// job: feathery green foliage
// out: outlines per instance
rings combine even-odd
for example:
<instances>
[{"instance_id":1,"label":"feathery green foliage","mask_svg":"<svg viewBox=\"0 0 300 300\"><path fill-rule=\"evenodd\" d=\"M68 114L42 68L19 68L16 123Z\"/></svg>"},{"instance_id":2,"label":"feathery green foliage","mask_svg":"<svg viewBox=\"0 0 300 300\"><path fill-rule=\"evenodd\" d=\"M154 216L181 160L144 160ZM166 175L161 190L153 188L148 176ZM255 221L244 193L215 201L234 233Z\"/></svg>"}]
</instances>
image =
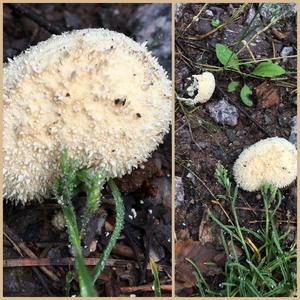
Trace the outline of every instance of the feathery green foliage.
<instances>
[{"instance_id":1,"label":"feathery green foliage","mask_svg":"<svg viewBox=\"0 0 300 300\"><path fill-rule=\"evenodd\" d=\"M92 277L89 273L84 263L81 245L82 238L84 237L87 225L99 208L101 196L101 190L106 180L106 170L103 168L95 172L89 169L79 169L76 159L69 159L68 154L66 149L64 149L61 156L60 164L61 176L56 179L54 189L55 196L62 208L68 232L70 242L75 258L75 267L78 275L80 291L80 295L86 297L97 296L94 284L97 279L104 269L106 261L122 230L124 218L124 209L122 199L117 187L113 181L109 180L108 184L112 192L116 205L116 223L114 231L108 245L93 272ZM81 230L79 231L74 207L72 203L72 199L80 189L86 193L87 197L85 209L82 219L81 226ZM68 275L66 281L66 292L69 293L70 287L70 275Z\"/></svg>"},{"instance_id":2,"label":"feathery green foliage","mask_svg":"<svg viewBox=\"0 0 300 300\"><path fill-rule=\"evenodd\" d=\"M114 201L115 199L116 215L116 221L114 229L109 242L101 257L99 261L95 267L93 273L93 282L95 282L104 269L106 260L107 260L113 247L114 247L123 227L124 221L124 210L122 198L116 185L112 179L109 179L108 184L110 188L113 195Z\"/></svg>"},{"instance_id":3,"label":"feathery green foliage","mask_svg":"<svg viewBox=\"0 0 300 300\"><path fill-rule=\"evenodd\" d=\"M282 233L278 231L276 224L276 212L280 206L282 198L280 191L275 187L267 183L262 187L261 192L264 205L264 213L261 220L261 228L258 232L251 229L240 225L240 221L237 214L236 206L236 202L238 195L238 187L233 189L227 171L219 162L216 167L216 178L218 182L226 191L226 195L221 195L230 205L230 212L233 217L233 223L227 224L222 223L212 212L209 212L210 217L221 229L221 238L226 255L226 261L224 271L224 282L220 284L220 288L217 292L212 290L199 269L193 262L189 261L194 266L198 291L200 296L238 297L283 297L292 296L296 290L296 243L289 244L285 241L290 231L290 227ZM240 246L243 251L243 256L239 257L236 250L235 246L229 248L228 244Z\"/></svg>"}]
</instances>

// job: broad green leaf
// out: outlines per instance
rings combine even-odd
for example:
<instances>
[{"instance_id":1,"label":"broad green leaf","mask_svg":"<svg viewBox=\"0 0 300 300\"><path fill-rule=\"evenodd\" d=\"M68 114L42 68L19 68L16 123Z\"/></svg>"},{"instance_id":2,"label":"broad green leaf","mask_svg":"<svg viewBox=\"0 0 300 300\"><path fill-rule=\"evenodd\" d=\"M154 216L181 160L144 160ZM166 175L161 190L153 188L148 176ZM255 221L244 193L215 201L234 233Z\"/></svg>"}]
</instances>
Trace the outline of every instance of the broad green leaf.
<instances>
[{"instance_id":1,"label":"broad green leaf","mask_svg":"<svg viewBox=\"0 0 300 300\"><path fill-rule=\"evenodd\" d=\"M230 67L234 69L239 70L239 61L237 55L233 52L226 46L218 43L217 45L216 43L216 54L219 61L225 66Z\"/></svg>"},{"instance_id":2,"label":"broad green leaf","mask_svg":"<svg viewBox=\"0 0 300 300\"><path fill-rule=\"evenodd\" d=\"M211 25L216 28L217 27L220 25L220 20L216 19L214 19L211 21Z\"/></svg>"},{"instance_id":3,"label":"broad green leaf","mask_svg":"<svg viewBox=\"0 0 300 300\"><path fill-rule=\"evenodd\" d=\"M253 94L252 93L252 92L248 85L246 84L245 83L240 93L240 96L242 101L246 106L251 107L253 104L253 102L249 99L249 95Z\"/></svg>"},{"instance_id":4,"label":"broad green leaf","mask_svg":"<svg viewBox=\"0 0 300 300\"><path fill-rule=\"evenodd\" d=\"M227 87L228 92L234 92L236 90L239 85L239 81L231 81L228 85L228 89Z\"/></svg>"},{"instance_id":5,"label":"broad green leaf","mask_svg":"<svg viewBox=\"0 0 300 300\"><path fill-rule=\"evenodd\" d=\"M285 69L269 60L261 63L257 65L255 69L253 70L251 74L256 76L263 77L268 77L270 78L282 75L285 73Z\"/></svg>"}]
</instances>

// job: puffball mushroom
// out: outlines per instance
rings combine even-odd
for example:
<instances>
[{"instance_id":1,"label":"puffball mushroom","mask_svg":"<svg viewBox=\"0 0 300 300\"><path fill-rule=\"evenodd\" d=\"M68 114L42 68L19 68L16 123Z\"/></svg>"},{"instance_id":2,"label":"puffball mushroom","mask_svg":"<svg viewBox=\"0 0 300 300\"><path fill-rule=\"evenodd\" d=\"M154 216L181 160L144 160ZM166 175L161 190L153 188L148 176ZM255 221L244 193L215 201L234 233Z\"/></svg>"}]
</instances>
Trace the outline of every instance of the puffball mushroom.
<instances>
[{"instance_id":1,"label":"puffball mushroom","mask_svg":"<svg viewBox=\"0 0 300 300\"><path fill-rule=\"evenodd\" d=\"M179 100L183 100L186 104L190 105L194 105L198 103L204 103L208 101L210 99L214 92L215 88L215 80L214 75L210 72L204 72L204 73L197 75L193 75L193 77L196 80L197 84L193 84L187 89L193 89L197 92L196 96L192 99L186 98L179 98Z\"/></svg>"},{"instance_id":2,"label":"puffball mushroom","mask_svg":"<svg viewBox=\"0 0 300 300\"><path fill-rule=\"evenodd\" d=\"M54 180L59 173L59 161L62 149L66 147L70 157L77 157L80 167L91 167L97 169L105 165L108 177L120 177L145 161L163 140L163 136L169 131L172 107L171 96L171 83L162 67L146 48L122 34L103 29L84 29L61 34L38 44L8 62L4 67L4 93L3 97L4 115L4 197L9 200L21 201L23 203L35 199L42 199L50 195Z\"/></svg>"},{"instance_id":3,"label":"puffball mushroom","mask_svg":"<svg viewBox=\"0 0 300 300\"><path fill-rule=\"evenodd\" d=\"M260 190L264 183L270 183L279 188L285 187L292 183L297 178L297 151L294 145L284 138L273 137L271 138L263 139L243 151L236 161L233 167L234 178L240 187L245 190L251 192Z\"/></svg>"}]
</instances>

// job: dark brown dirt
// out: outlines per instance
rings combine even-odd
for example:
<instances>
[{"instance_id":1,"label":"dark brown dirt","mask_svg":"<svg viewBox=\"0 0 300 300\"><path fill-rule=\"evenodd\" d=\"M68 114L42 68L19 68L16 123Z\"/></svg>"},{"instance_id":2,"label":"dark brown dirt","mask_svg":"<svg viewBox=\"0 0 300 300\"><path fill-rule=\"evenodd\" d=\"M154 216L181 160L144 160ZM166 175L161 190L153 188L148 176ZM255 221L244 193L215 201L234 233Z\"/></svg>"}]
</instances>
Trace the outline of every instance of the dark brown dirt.
<instances>
[{"instance_id":1,"label":"dark brown dirt","mask_svg":"<svg viewBox=\"0 0 300 300\"><path fill-rule=\"evenodd\" d=\"M185 195L181 205L177 206L175 214L177 240L185 240L191 237L194 241L199 241L199 232L207 206L211 208L226 222L222 213L212 202L213 196L224 193L217 183L214 176L216 164L219 160L228 169L231 177L233 164L243 149L268 136L278 136L289 139L291 128L290 124L292 119L296 114L296 75L288 75L285 81L272 81L273 86L277 89L279 97L279 103L274 103L267 109L258 104L254 89L267 80L250 78L244 79L254 92L251 98L254 102L254 106L250 108L245 107L239 97L239 91L232 93L227 92L227 85L232 80L238 80L243 83L243 78L238 74L230 72L215 72L216 89L209 103L225 98L232 104L243 109L247 115L243 114L239 111L238 124L234 127L218 124L211 118L207 108L207 104L199 104L194 107L182 106L176 100L176 132L175 136L176 158L176 176L182 178ZM198 64L207 64L217 66L221 66L216 56L214 47L216 43L222 43L232 48L247 26L246 21L249 10L253 5L249 5L237 20L212 33L208 33L214 29L211 24L212 19L218 19L221 23L225 22L232 13L233 8L238 8L238 4L231 5L225 4L216 5L208 4L197 21L192 22L193 18L203 8L203 4L188 4L176 6L176 34L175 73L176 91L179 97L188 97L185 90L185 85L187 78L194 74L200 74L205 68ZM283 47L292 46L296 55L296 21L294 16L281 20L259 36L259 45L250 46L253 54L256 58L278 57ZM257 210L263 206L257 194L240 191L240 199L237 206L250 210L239 210L239 215L242 225L253 226L251 222L260 219ZM281 208L282 220L287 220L287 214L291 213L293 222L296 222L296 183L283 190L284 200ZM211 235L216 248L220 247L218 240L219 232L215 225L209 220L210 232L206 234ZM285 62L280 61L280 65L290 71L296 71L296 59L290 58ZM244 50L239 57L251 60L250 53ZM278 39L278 31L284 35L284 39ZM261 125L263 131L253 122L251 118ZM288 82L292 87L283 87ZM264 20L260 18L258 22L262 23ZM211 282L215 282L212 276Z\"/></svg>"}]
</instances>

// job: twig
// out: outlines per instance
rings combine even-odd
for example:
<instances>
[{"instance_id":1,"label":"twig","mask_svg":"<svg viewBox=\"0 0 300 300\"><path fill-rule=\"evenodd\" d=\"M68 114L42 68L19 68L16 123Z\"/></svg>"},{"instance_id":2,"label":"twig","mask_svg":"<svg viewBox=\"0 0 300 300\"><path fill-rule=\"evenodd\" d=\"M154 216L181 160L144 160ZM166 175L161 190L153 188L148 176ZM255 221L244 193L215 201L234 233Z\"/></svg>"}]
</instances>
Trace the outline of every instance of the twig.
<instances>
[{"instance_id":1,"label":"twig","mask_svg":"<svg viewBox=\"0 0 300 300\"><path fill-rule=\"evenodd\" d=\"M235 14L232 16L228 18L228 20L222 24L215 28L211 30L205 34L198 36L192 37L188 37L188 39L193 40L201 40L209 36L219 30L228 25L239 18L239 11L243 11L244 9L248 4L246 2L241 9Z\"/></svg>"},{"instance_id":2,"label":"twig","mask_svg":"<svg viewBox=\"0 0 300 300\"><path fill-rule=\"evenodd\" d=\"M208 4L207 3L203 5L197 15L195 15L192 19L192 20L187 26L184 30L183 32L184 32L194 23L192 22L198 21L199 17L202 13L204 9L205 9Z\"/></svg>"},{"instance_id":3,"label":"twig","mask_svg":"<svg viewBox=\"0 0 300 300\"><path fill-rule=\"evenodd\" d=\"M13 245L15 246L17 244L19 250L18 250L17 250L20 254L19 249L20 250L32 259L38 259L38 258L25 244L19 236L12 231L5 223L4 225L4 231L6 236L9 236L9 240L11 241L13 240L14 241ZM41 269L50 279L56 282L59 282L60 280L55 274L46 267L42 266Z\"/></svg>"},{"instance_id":4,"label":"twig","mask_svg":"<svg viewBox=\"0 0 300 300\"><path fill-rule=\"evenodd\" d=\"M215 200L219 200L218 199L214 194L209 188L205 182L196 174L190 169L184 165L182 163L181 166L191 173L192 173L192 175L196 177L200 182L207 190L210 194Z\"/></svg>"},{"instance_id":5,"label":"twig","mask_svg":"<svg viewBox=\"0 0 300 300\"><path fill-rule=\"evenodd\" d=\"M44 266L72 266L74 263L74 258L72 257L68 257L66 258L31 258L9 259L4 259L3 267L21 267ZM108 267L123 267L127 268L127 266L131 264L135 265L136 263L134 261L114 259L108 259L106 265ZM84 261L86 265L91 266L96 265L99 260L99 258L84 258Z\"/></svg>"},{"instance_id":6,"label":"twig","mask_svg":"<svg viewBox=\"0 0 300 300\"><path fill-rule=\"evenodd\" d=\"M259 59L254 62L255 61L250 61L246 59L240 61L239 65L243 65L253 63L257 63L265 61L267 61L272 60L270 61L277 60L281 60L285 58L297 58L297 55L288 55L290 56L282 57L282 56L270 58L265 58Z\"/></svg>"},{"instance_id":7,"label":"twig","mask_svg":"<svg viewBox=\"0 0 300 300\"><path fill-rule=\"evenodd\" d=\"M3 263L3 267L8 268L18 267L49 266L70 266L74 265L74 257L68 257L66 258L28 258L8 259L4 259ZM124 268L128 268L129 265L131 265L138 268L138 264L134 261L130 260L112 259L108 259L105 266L107 267ZM85 265L90 266L94 266L98 263L99 259L98 257L96 258L84 258ZM158 265L159 271L164 271L164 265ZM145 267L150 271L150 266L148 265Z\"/></svg>"},{"instance_id":8,"label":"twig","mask_svg":"<svg viewBox=\"0 0 300 300\"><path fill-rule=\"evenodd\" d=\"M133 293L138 291L145 292L153 292L153 287L152 289L153 284L152 283L150 284L137 286L121 287L120 288L121 292L125 294ZM172 285L168 284L163 284L160 286L161 290L162 291L167 292L171 292L172 290Z\"/></svg>"},{"instance_id":9,"label":"twig","mask_svg":"<svg viewBox=\"0 0 300 300\"><path fill-rule=\"evenodd\" d=\"M282 13L279 17L270 22L269 24L259 31L252 36L247 42L247 44L242 47L236 54L237 55L239 55L244 48L248 45L258 36L269 28L285 15L285 13Z\"/></svg>"},{"instance_id":10,"label":"twig","mask_svg":"<svg viewBox=\"0 0 300 300\"><path fill-rule=\"evenodd\" d=\"M40 16L33 11L29 6L30 5L20 4L11 4L11 6L16 13L22 15L24 15L29 18L37 24L52 34L59 34L64 31L62 28L54 26L48 22L41 16Z\"/></svg>"}]
</instances>

